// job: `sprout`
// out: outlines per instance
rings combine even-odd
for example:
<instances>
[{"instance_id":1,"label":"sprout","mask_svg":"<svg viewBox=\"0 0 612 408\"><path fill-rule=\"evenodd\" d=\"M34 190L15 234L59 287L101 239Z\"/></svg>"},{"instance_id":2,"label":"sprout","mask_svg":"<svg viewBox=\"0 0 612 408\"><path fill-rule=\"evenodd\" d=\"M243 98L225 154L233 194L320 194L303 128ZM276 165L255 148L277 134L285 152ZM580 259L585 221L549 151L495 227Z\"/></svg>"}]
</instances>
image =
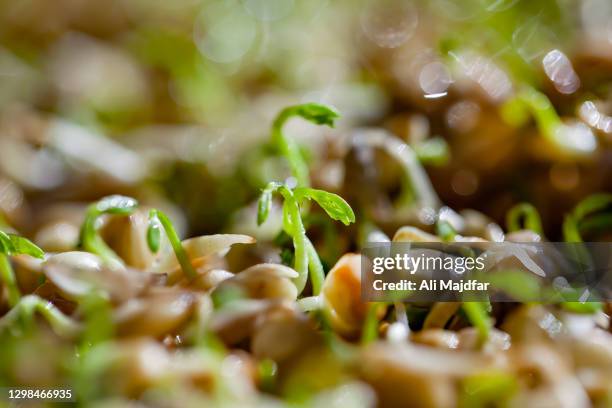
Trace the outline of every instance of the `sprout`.
<instances>
[{"instance_id":1,"label":"sprout","mask_svg":"<svg viewBox=\"0 0 612 408\"><path fill-rule=\"evenodd\" d=\"M477 328L480 344L484 344L488 338L492 323L488 313L490 306L487 302L477 302L470 301L462 303L462 308L471 324Z\"/></svg>"},{"instance_id":2,"label":"sprout","mask_svg":"<svg viewBox=\"0 0 612 408\"><path fill-rule=\"evenodd\" d=\"M80 331L80 327L75 322L65 315L55 306L50 302L35 295L29 295L24 297L5 315L0 320L0 332L7 330L14 330L16 325L22 324L26 325L31 325L34 321L35 312L41 315L48 321L54 332L62 336L68 337L72 337Z\"/></svg>"},{"instance_id":3,"label":"sprout","mask_svg":"<svg viewBox=\"0 0 612 408\"><path fill-rule=\"evenodd\" d=\"M508 100L501 108L501 114L505 121L514 126L521 126L526 122L530 114L534 117L537 127L544 137L563 152L577 155L592 153L597 144L595 137L585 124L578 124L574 126L564 124L557 113L554 107L546 95L532 87L527 87L513 98Z\"/></svg>"},{"instance_id":4,"label":"sprout","mask_svg":"<svg viewBox=\"0 0 612 408\"><path fill-rule=\"evenodd\" d=\"M97 202L89 206L80 233L80 246L85 250L99 256L107 263L113 265L123 265L121 258L107 245L99 234L98 230L99 226L98 220L100 216L106 214L126 216L132 214L138 206L138 202L134 199L129 197L118 195L112 195L103 198Z\"/></svg>"},{"instance_id":5,"label":"sprout","mask_svg":"<svg viewBox=\"0 0 612 408\"><path fill-rule=\"evenodd\" d=\"M277 381L278 369L276 362L270 359L264 359L258 363L257 368L257 373L259 378L260 388L269 392L273 390L275 385Z\"/></svg>"},{"instance_id":6,"label":"sprout","mask_svg":"<svg viewBox=\"0 0 612 408\"><path fill-rule=\"evenodd\" d=\"M361 336L361 344L367 344L377 339L378 335L378 323L381 310L387 307L385 303L370 302L368 305Z\"/></svg>"},{"instance_id":7,"label":"sprout","mask_svg":"<svg viewBox=\"0 0 612 408\"><path fill-rule=\"evenodd\" d=\"M313 245L306 235L300 212L300 206L304 199L316 201L332 219L340 221L345 225L355 222L355 215L348 203L338 195L323 191L305 187L300 187L293 190L281 183L271 182L262 192L258 205L258 224L261 225L268 217L273 193L278 193L284 198L283 209L283 230L292 237L295 252L294 261L294 269L299 273L294 283L298 289L298 294L302 292L306 284L309 269L314 296L319 295L324 278L323 266Z\"/></svg>"},{"instance_id":8,"label":"sprout","mask_svg":"<svg viewBox=\"0 0 612 408\"><path fill-rule=\"evenodd\" d=\"M444 241L448 242L454 240L457 235L456 231L450 223L446 220L438 220L436 224L436 234Z\"/></svg>"},{"instance_id":9,"label":"sprout","mask_svg":"<svg viewBox=\"0 0 612 408\"><path fill-rule=\"evenodd\" d=\"M160 246L160 226L163 227L177 259L186 277L190 280L197 278L197 274L181 242L179 237L170 220L164 213L156 209L152 209L149 213L149 225L147 231L147 243L152 252L157 253Z\"/></svg>"},{"instance_id":10,"label":"sprout","mask_svg":"<svg viewBox=\"0 0 612 408\"><path fill-rule=\"evenodd\" d=\"M482 372L484 373L475 374L465 378L462 382L461 406L468 407L482 407L491 405L496 406L499 402L504 407L518 390L518 384L516 378L512 374L501 372Z\"/></svg>"},{"instance_id":11,"label":"sprout","mask_svg":"<svg viewBox=\"0 0 612 408\"><path fill-rule=\"evenodd\" d=\"M543 235L543 230L540 216L536 208L532 204L526 203L521 203L514 206L507 214L506 221L508 231L513 232L526 228L540 235ZM524 224L521 223L522 220Z\"/></svg>"},{"instance_id":12,"label":"sprout","mask_svg":"<svg viewBox=\"0 0 612 408\"><path fill-rule=\"evenodd\" d=\"M539 298L541 293L541 287L540 282L537 277L530 273L519 269L503 270L495 271L495 273L487 274L482 277L484 281L489 282L493 288L503 291L514 299L521 302L532 302Z\"/></svg>"},{"instance_id":13,"label":"sprout","mask_svg":"<svg viewBox=\"0 0 612 408\"><path fill-rule=\"evenodd\" d=\"M340 116L332 107L314 103L307 104L297 105L288 107L282 110L275 119L272 126L272 142L278 150L287 160L293 176L297 181L297 185L301 187L306 187L310 185L308 167L301 152L297 143L283 134L282 129L286 122L291 118L295 116L301 117L306 120L319 125L325 125L333 127L336 119Z\"/></svg>"},{"instance_id":14,"label":"sprout","mask_svg":"<svg viewBox=\"0 0 612 408\"><path fill-rule=\"evenodd\" d=\"M441 137L431 137L413 145L416 154L420 162L425 165L442 166L448 163L450 159L450 149L446 140Z\"/></svg>"},{"instance_id":15,"label":"sprout","mask_svg":"<svg viewBox=\"0 0 612 408\"><path fill-rule=\"evenodd\" d=\"M561 307L566 310L570 312L582 314L594 314L602 310L603 306L602 302L594 301L587 301L583 302L577 301L567 301L561 303Z\"/></svg>"},{"instance_id":16,"label":"sprout","mask_svg":"<svg viewBox=\"0 0 612 408\"><path fill-rule=\"evenodd\" d=\"M44 258L44 251L27 239L14 234L10 234L0 231L0 278L7 287L8 293L8 302L11 307L15 306L19 301L21 295L17 284L15 275L8 256L22 254L28 255L40 259Z\"/></svg>"},{"instance_id":17,"label":"sprout","mask_svg":"<svg viewBox=\"0 0 612 408\"><path fill-rule=\"evenodd\" d=\"M604 227L609 227L612 222L612 213L603 211L612 207L612 194L606 193L600 193L589 196L578 204L571 213L566 216L563 225L563 233L565 241L570 242L582 242L582 231L587 230Z\"/></svg>"},{"instance_id":18,"label":"sprout","mask_svg":"<svg viewBox=\"0 0 612 408\"><path fill-rule=\"evenodd\" d=\"M83 353L87 350L96 345L104 342L111 338L114 330L113 326L112 309L108 296L106 296L101 292L92 290L82 300L79 306L80 310L84 317L84 324L81 342L81 352Z\"/></svg>"}]
</instances>

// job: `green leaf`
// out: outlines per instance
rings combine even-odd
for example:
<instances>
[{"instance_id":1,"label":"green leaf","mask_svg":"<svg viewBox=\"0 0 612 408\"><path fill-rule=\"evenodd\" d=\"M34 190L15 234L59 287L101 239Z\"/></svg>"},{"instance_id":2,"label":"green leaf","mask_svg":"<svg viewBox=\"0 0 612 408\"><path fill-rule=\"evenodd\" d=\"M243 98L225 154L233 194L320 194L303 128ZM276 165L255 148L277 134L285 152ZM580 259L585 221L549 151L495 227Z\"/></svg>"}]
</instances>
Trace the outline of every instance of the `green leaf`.
<instances>
[{"instance_id":1,"label":"green leaf","mask_svg":"<svg viewBox=\"0 0 612 408\"><path fill-rule=\"evenodd\" d=\"M7 254L5 255L10 255L12 254L14 249L12 240L10 239L9 235L2 231L0 231L0 253Z\"/></svg>"},{"instance_id":2,"label":"green leaf","mask_svg":"<svg viewBox=\"0 0 612 408\"><path fill-rule=\"evenodd\" d=\"M42 259L44 256L44 251L29 240L23 237L13 234L8 234L0 230L0 253L8 255L17 255L22 254L29 255L36 258Z\"/></svg>"},{"instance_id":3,"label":"green leaf","mask_svg":"<svg viewBox=\"0 0 612 408\"><path fill-rule=\"evenodd\" d=\"M7 234L10 238L13 247L12 254L23 254L31 256L40 259L44 258L44 251L29 240L23 237L17 235L11 234Z\"/></svg>"},{"instance_id":4,"label":"green leaf","mask_svg":"<svg viewBox=\"0 0 612 408\"><path fill-rule=\"evenodd\" d=\"M542 235L543 233L542 225L540 216L536 208L531 203L520 203L511 208L506 217L507 229L512 232L526 228L539 234ZM521 222L524 221L524 224Z\"/></svg>"},{"instance_id":5,"label":"green leaf","mask_svg":"<svg viewBox=\"0 0 612 408\"><path fill-rule=\"evenodd\" d=\"M565 218L563 225L563 230L564 240L568 242L583 242L581 231L583 231L583 225L587 226L589 230L593 228L592 222L588 222L594 218L595 218L595 213L600 212L612 206L612 194L602 193L598 193L590 196L581 201L574 209L571 214L568 214Z\"/></svg>"},{"instance_id":6,"label":"green leaf","mask_svg":"<svg viewBox=\"0 0 612 408\"><path fill-rule=\"evenodd\" d=\"M311 199L317 202L332 219L342 222L345 225L355 222L355 215L351 207L343 198L338 195L321 190L309 188L297 188L294 192L298 201L304 198Z\"/></svg>"},{"instance_id":7,"label":"green leaf","mask_svg":"<svg viewBox=\"0 0 612 408\"><path fill-rule=\"evenodd\" d=\"M561 305L565 310L576 313L585 314L593 314L598 312L602 310L603 306L602 302L594 301L589 301L583 302L576 301L572 302L562 302Z\"/></svg>"},{"instance_id":8,"label":"green leaf","mask_svg":"<svg viewBox=\"0 0 612 408\"><path fill-rule=\"evenodd\" d=\"M158 218L155 212L152 210L149 214L149 218L147 232L147 243L149 248L153 253L157 253L159 251L161 239L161 232L160 228L161 226Z\"/></svg>"},{"instance_id":9,"label":"green leaf","mask_svg":"<svg viewBox=\"0 0 612 408\"><path fill-rule=\"evenodd\" d=\"M336 119L340 117L339 113L331 107L316 103L306 103L308 104L299 105L294 107L294 114L299 116L313 123L333 127Z\"/></svg>"},{"instance_id":10,"label":"green leaf","mask_svg":"<svg viewBox=\"0 0 612 408\"><path fill-rule=\"evenodd\" d=\"M485 274L483 280L489 282L493 288L499 289L509 295L514 299L523 302L531 302L535 301L539 298L541 290L540 282L536 276L521 270L502 270Z\"/></svg>"},{"instance_id":11,"label":"green leaf","mask_svg":"<svg viewBox=\"0 0 612 408\"><path fill-rule=\"evenodd\" d=\"M573 212L575 218L579 222L588 215L601 211L612 205L612 194L602 193L598 193L590 196L581 201L574 209Z\"/></svg>"},{"instance_id":12,"label":"green leaf","mask_svg":"<svg viewBox=\"0 0 612 408\"><path fill-rule=\"evenodd\" d=\"M274 192L279 188L280 184L275 182L271 182L264 188L260 197L258 201L257 224L260 225L266 221L270 211L272 203L272 196Z\"/></svg>"},{"instance_id":13,"label":"green leaf","mask_svg":"<svg viewBox=\"0 0 612 408\"><path fill-rule=\"evenodd\" d=\"M136 209L138 205L138 201L130 197L119 195L112 195L103 198L96 203L95 206L96 209L99 214L110 214L129 215Z\"/></svg>"}]
</instances>

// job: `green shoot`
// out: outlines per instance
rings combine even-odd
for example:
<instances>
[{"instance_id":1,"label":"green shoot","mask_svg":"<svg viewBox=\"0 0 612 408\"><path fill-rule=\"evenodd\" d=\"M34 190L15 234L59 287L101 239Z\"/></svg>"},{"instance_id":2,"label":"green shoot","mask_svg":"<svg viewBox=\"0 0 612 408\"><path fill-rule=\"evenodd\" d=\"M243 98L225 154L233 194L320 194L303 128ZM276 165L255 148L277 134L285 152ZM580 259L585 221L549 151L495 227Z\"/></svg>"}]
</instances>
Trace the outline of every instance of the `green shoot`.
<instances>
[{"instance_id":1,"label":"green shoot","mask_svg":"<svg viewBox=\"0 0 612 408\"><path fill-rule=\"evenodd\" d=\"M450 149L446 140L441 137L431 137L413 145L414 150L420 162L425 165L442 166L448 163L450 159Z\"/></svg>"},{"instance_id":2,"label":"green shoot","mask_svg":"<svg viewBox=\"0 0 612 408\"><path fill-rule=\"evenodd\" d=\"M35 295L27 295L20 300L11 310L0 319L0 332L7 330L15 330L16 325L29 325L33 324L35 314L37 313L43 316L56 334L66 337L74 337L80 330L79 325L65 315L55 306L50 302Z\"/></svg>"},{"instance_id":3,"label":"green shoot","mask_svg":"<svg viewBox=\"0 0 612 408\"><path fill-rule=\"evenodd\" d=\"M540 282L537 277L530 273L520 270L509 269L507 270L500 270L493 273L482 275L482 281L489 282L493 288L497 289L512 297L514 300L525 303L537 300L541 295L542 288Z\"/></svg>"},{"instance_id":4,"label":"green shoot","mask_svg":"<svg viewBox=\"0 0 612 408\"><path fill-rule=\"evenodd\" d=\"M450 242L454 240L457 235L457 233L450 223L445 220L439 220L436 224L436 233L442 240L446 242Z\"/></svg>"},{"instance_id":5,"label":"green shoot","mask_svg":"<svg viewBox=\"0 0 612 408\"><path fill-rule=\"evenodd\" d=\"M231 285L218 287L211 294L211 298L213 305L215 309L221 309L230 304L236 301L242 300L247 297L245 291L241 288L237 286Z\"/></svg>"},{"instance_id":6,"label":"green shoot","mask_svg":"<svg viewBox=\"0 0 612 408\"><path fill-rule=\"evenodd\" d=\"M297 181L297 186L304 187L310 186L308 166L301 152L297 143L283 134L282 130L286 122L291 118L297 116L316 124L321 125L334 126L335 121L339 116L338 112L330 107L324 105L313 103L309 103L287 107L282 110L275 119L272 126L272 142L278 150L287 160L293 176Z\"/></svg>"},{"instance_id":7,"label":"green shoot","mask_svg":"<svg viewBox=\"0 0 612 408\"><path fill-rule=\"evenodd\" d=\"M84 353L94 346L102 343L112 338L114 329L112 322L112 307L108 298L101 293L92 290L83 300L80 304L79 307L84 317L84 324L81 341L81 352Z\"/></svg>"},{"instance_id":8,"label":"green shoot","mask_svg":"<svg viewBox=\"0 0 612 408\"><path fill-rule=\"evenodd\" d=\"M536 208L531 203L520 203L511 208L507 215L506 222L508 231L513 232L525 228L537 233L541 236L543 235L543 230L540 216Z\"/></svg>"},{"instance_id":9,"label":"green shoot","mask_svg":"<svg viewBox=\"0 0 612 408\"><path fill-rule=\"evenodd\" d=\"M311 188L297 188L293 190L296 198L300 203L303 199L314 200L326 212L331 219L342 222L343 224L347 226L355 221L355 216L353 210L347 202L339 196L325 191Z\"/></svg>"},{"instance_id":10,"label":"green shoot","mask_svg":"<svg viewBox=\"0 0 612 408\"><path fill-rule=\"evenodd\" d=\"M257 368L260 385L260 388L265 391L271 392L274 388L277 382L278 368L276 362L270 359L263 359L258 363Z\"/></svg>"},{"instance_id":11,"label":"green shoot","mask_svg":"<svg viewBox=\"0 0 612 408\"><path fill-rule=\"evenodd\" d=\"M272 205L272 194L282 185L279 183L271 182L263 189L258 202L257 222L258 226L263 224L268 217L270 209Z\"/></svg>"},{"instance_id":12,"label":"green shoot","mask_svg":"<svg viewBox=\"0 0 612 408\"><path fill-rule=\"evenodd\" d=\"M486 302L477 302L469 301L462 303L462 308L468 318L468 319L477 330L480 344L484 344L488 338L491 326L491 320L488 314Z\"/></svg>"},{"instance_id":13,"label":"green shoot","mask_svg":"<svg viewBox=\"0 0 612 408\"><path fill-rule=\"evenodd\" d=\"M566 216L563 225L563 233L565 241L570 242L583 242L582 233L584 226L588 224L589 220L595 218L599 212L600 213L609 208L612 208L612 194L604 193L598 193L590 196L580 202L570 214Z\"/></svg>"},{"instance_id":14,"label":"green shoot","mask_svg":"<svg viewBox=\"0 0 612 408\"><path fill-rule=\"evenodd\" d=\"M319 295L324 279L324 272L323 267L314 247L306 235L300 211L300 206L305 199L311 199L318 203L332 219L340 221L346 225L355 222L355 215L348 203L338 195L323 191L305 187L292 189L280 183L270 182L263 191L258 204L258 224L261 225L268 217L272 201L272 193L279 193L283 199L283 229L292 239L295 252L294 259L294 268L298 273L295 283L299 293L303 292L310 270L311 282L314 295Z\"/></svg>"},{"instance_id":15,"label":"green shoot","mask_svg":"<svg viewBox=\"0 0 612 408\"><path fill-rule=\"evenodd\" d=\"M484 372L478 374L472 375L466 378L462 382L462 392L459 406L464 407L476 407L497 406L501 401L501 406L506 406L508 402L518 389L517 379L512 374L501 372Z\"/></svg>"},{"instance_id":16,"label":"green shoot","mask_svg":"<svg viewBox=\"0 0 612 408\"><path fill-rule=\"evenodd\" d=\"M598 312L603 309L603 303L596 301L588 301L584 302L576 301L561 302L561 307L566 310L574 313L583 314L593 314Z\"/></svg>"},{"instance_id":17,"label":"green shoot","mask_svg":"<svg viewBox=\"0 0 612 408\"><path fill-rule=\"evenodd\" d=\"M591 153L596 146L596 141L592 135L588 140L586 135L579 140L575 140L571 135L571 128L565 125L557 113L554 107L546 95L532 87L528 86L520 92L513 98L504 103L500 113L503 119L509 124L516 127L524 125L530 115L533 117L540 132L548 141L564 153L575 154Z\"/></svg>"},{"instance_id":18,"label":"green shoot","mask_svg":"<svg viewBox=\"0 0 612 408\"><path fill-rule=\"evenodd\" d=\"M112 195L103 198L99 201L89 206L80 233L80 246L85 250L101 257L107 264L123 265L123 261L104 241L98 232L100 216L106 214L126 216L132 214L138 206L138 202L132 198L119 195Z\"/></svg>"},{"instance_id":19,"label":"green shoot","mask_svg":"<svg viewBox=\"0 0 612 408\"><path fill-rule=\"evenodd\" d=\"M556 132L563 124L552 104L547 96L532 87L526 87L523 91L519 92L517 96L507 101L501 108L501 115L506 122L514 126L523 126L531 114L534 118L537 126L541 133L549 140L556 143Z\"/></svg>"},{"instance_id":20,"label":"green shoot","mask_svg":"<svg viewBox=\"0 0 612 408\"><path fill-rule=\"evenodd\" d=\"M581 244L583 241L583 232L591 229L593 221L603 219L600 217L605 217L609 214L612 207L612 194L606 193L600 193L591 195L583 200L576 206L572 212L565 217L562 228L564 240L568 242L578 243L572 246L574 258L584 265L592 265L592 259L586 247Z\"/></svg>"},{"instance_id":21,"label":"green shoot","mask_svg":"<svg viewBox=\"0 0 612 408\"><path fill-rule=\"evenodd\" d=\"M147 242L149 247L152 252L157 253L160 245L160 224L164 230L172 247L176 257L185 275L189 280L193 280L198 276L182 244L180 239L169 218L162 212L156 209L152 209L149 213L149 224L147 232Z\"/></svg>"},{"instance_id":22,"label":"green shoot","mask_svg":"<svg viewBox=\"0 0 612 408\"><path fill-rule=\"evenodd\" d=\"M8 257L12 255L24 254L41 259L44 257L44 252L38 247L30 241L25 238L12 234L8 234L0 230L0 278L7 287L9 304L12 308L19 302L21 295L12 266Z\"/></svg>"},{"instance_id":23,"label":"green shoot","mask_svg":"<svg viewBox=\"0 0 612 408\"><path fill-rule=\"evenodd\" d=\"M379 312L384 304L373 302L367 304L367 311L362 331L361 338L361 343L366 344L370 343L374 341L378 338L378 320Z\"/></svg>"}]
</instances>

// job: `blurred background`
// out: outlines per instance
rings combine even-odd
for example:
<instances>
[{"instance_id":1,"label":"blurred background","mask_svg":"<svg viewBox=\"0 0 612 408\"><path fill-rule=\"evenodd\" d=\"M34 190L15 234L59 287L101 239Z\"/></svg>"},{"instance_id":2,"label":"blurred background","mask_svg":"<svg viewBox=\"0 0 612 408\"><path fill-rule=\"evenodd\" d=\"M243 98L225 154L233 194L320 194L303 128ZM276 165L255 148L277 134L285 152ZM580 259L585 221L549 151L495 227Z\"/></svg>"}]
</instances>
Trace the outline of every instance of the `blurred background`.
<instances>
[{"instance_id":1,"label":"blurred background","mask_svg":"<svg viewBox=\"0 0 612 408\"><path fill-rule=\"evenodd\" d=\"M60 234L67 243L76 240L78 225L52 223L104 194L123 193L172 212L186 235L255 228L253 201L266 181L283 179L288 172L283 162L267 145L271 121L282 107L309 101L332 105L343 115L334 130L291 120L285 131L302 142L312 165L314 186L343 194L359 210L392 229L407 220L380 211L390 204L369 198L381 196L393 204L406 198L398 168L383 157L368 157L345 146L356 128L379 127L392 132L416 152L442 202L454 209L476 208L502 224L507 210L518 201L530 201L540 210L549 239L559 237L562 217L579 200L592 192L612 190L612 3L607 0L430 0L173 0L5 0L0 4L0 221L33 236L42 247Z\"/></svg>"}]
</instances>

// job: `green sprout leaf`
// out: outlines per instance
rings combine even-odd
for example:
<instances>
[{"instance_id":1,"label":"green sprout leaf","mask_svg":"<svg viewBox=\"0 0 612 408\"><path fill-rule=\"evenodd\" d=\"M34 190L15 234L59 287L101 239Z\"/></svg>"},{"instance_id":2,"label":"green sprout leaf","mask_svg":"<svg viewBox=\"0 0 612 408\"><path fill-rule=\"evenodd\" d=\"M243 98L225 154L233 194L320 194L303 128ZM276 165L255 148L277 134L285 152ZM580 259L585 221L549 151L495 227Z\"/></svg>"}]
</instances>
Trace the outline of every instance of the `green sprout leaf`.
<instances>
[{"instance_id":1,"label":"green sprout leaf","mask_svg":"<svg viewBox=\"0 0 612 408\"><path fill-rule=\"evenodd\" d=\"M277 191L283 198L283 228L286 234L292 238L294 250L293 261L294 268L298 273L298 277L294 281L299 293L303 291L310 273L313 294L319 295L324 279L324 269L320 259L312 243L307 237L300 209L300 202L305 198L315 200L332 219L341 221L346 225L355 221L355 215L347 202L337 195L320 190L302 187L293 190L285 185L272 182L263 190L259 203L258 221L265 221L269 212L272 194Z\"/></svg>"},{"instance_id":2,"label":"green sprout leaf","mask_svg":"<svg viewBox=\"0 0 612 408\"><path fill-rule=\"evenodd\" d=\"M299 188L294 191L294 193L299 202L302 198L315 200L332 219L342 222L345 225L355 222L355 215L349 204L341 197L335 194L320 190L309 188Z\"/></svg>"},{"instance_id":3,"label":"green sprout leaf","mask_svg":"<svg viewBox=\"0 0 612 408\"><path fill-rule=\"evenodd\" d=\"M183 272L188 279L191 280L196 278L197 274L185 250L182 245L181 241L169 218L162 212L156 209L152 209L149 213L149 227L147 233L147 241L150 248L155 253L154 249L159 248L159 238L156 244L154 236L152 241L148 234L156 234L151 232L151 225L157 224L162 226L171 245Z\"/></svg>"},{"instance_id":4,"label":"green sprout leaf","mask_svg":"<svg viewBox=\"0 0 612 408\"><path fill-rule=\"evenodd\" d=\"M523 125L529 115L533 117L540 133L546 139L562 153L574 155L581 155L587 153L591 153L596 146L596 140L592 134L590 135L591 141L586 142L583 140L578 145L572 136L573 132L571 127L563 123L550 100L545 94L530 86L526 86L515 97L507 100L501 108L501 114L503 119L510 125Z\"/></svg>"},{"instance_id":5,"label":"green sprout leaf","mask_svg":"<svg viewBox=\"0 0 612 408\"><path fill-rule=\"evenodd\" d=\"M338 112L332 108L328 106L316 103L306 103L308 104L298 105L290 108L295 116L299 116L306 120L319 125L326 125L332 127L334 126L335 122L340 116Z\"/></svg>"},{"instance_id":6,"label":"green sprout leaf","mask_svg":"<svg viewBox=\"0 0 612 408\"><path fill-rule=\"evenodd\" d=\"M604 193L598 193L590 196L585 199L578 204L574 209L573 213L577 220L580 221L587 216L605 209L608 207L612 206L612 194Z\"/></svg>"},{"instance_id":7,"label":"green sprout leaf","mask_svg":"<svg viewBox=\"0 0 612 408\"><path fill-rule=\"evenodd\" d=\"M272 130L272 143L287 160L293 176L297 179L297 186L304 187L309 185L309 171L305 159L296 142L283 134L282 129L286 122L291 118L296 116L319 125L325 125L333 127L336 119L340 116L332 107L314 103L305 104L287 107L280 112L273 123Z\"/></svg>"},{"instance_id":8,"label":"green sprout leaf","mask_svg":"<svg viewBox=\"0 0 612 408\"><path fill-rule=\"evenodd\" d=\"M571 302L562 302L561 307L566 310L574 313L585 314L593 314L598 312L603 309L603 303L596 301L587 301L585 302L573 301Z\"/></svg>"},{"instance_id":9,"label":"green sprout leaf","mask_svg":"<svg viewBox=\"0 0 612 408\"><path fill-rule=\"evenodd\" d=\"M13 246L12 255L23 254L27 255L40 259L44 258L44 251L32 242L26 238L13 234L7 234L9 237Z\"/></svg>"},{"instance_id":10,"label":"green sprout leaf","mask_svg":"<svg viewBox=\"0 0 612 408\"><path fill-rule=\"evenodd\" d=\"M44 251L27 239L14 234L10 234L0 231L0 280L2 280L8 289L8 301L10 306L13 307L19 302L21 295L16 279L14 271L9 260L8 256L24 254L41 259L44 257Z\"/></svg>"},{"instance_id":11,"label":"green sprout leaf","mask_svg":"<svg viewBox=\"0 0 612 408\"><path fill-rule=\"evenodd\" d=\"M7 255L11 255L13 251L13 243L8 234L2 231L0 231L0 253Z\"/></svg>"},{"instance_id":12,"label":"green sprout leaf","mask_svg":"<svg viewBox=\"0 0 612 408\"><path fill-rule=\"evenodd\" d=\"M161 226L158 218L150 213L149 215L149 219L146 238L149 249L154 253L156 253L159 251L161 239Z\"/></svg>"},{"instance_id":13,"label":"green sprout leaf","mask_svg":"<svg viewBox=\"0 0 612 408\"><path fill-rule=\"evenodd\" d=\"M582 231L584 227L589 225L589 221L597 217L597 213L600 213L608 208L612 208L612 194L602 193L594 194L586 198L577 205L572 212L566 216L563 225L563 232L565 241L570 242L582 242Z\"/></svg>"},{"instance_id":14,"label":"green sprout leaf","mask_svg":"<svg viewBox=\"0 0 612 408\"><path fill-rule=\"evenodd\" d=\"M507 229L511 232L520 230L525 228L535 232L540 235L543 235L543 230L540 216L536 208L531 203L520 203L511 208L507 215L506 219Z\"/></svg>"},{"instance_id":15,"label":"green sprout leaf","mask_svg":"<svg viewBox=\"0 0 612 408\"><path fill-rule=\"evenodd\" d=\"M19 301L21 295L16 279L14 272L7 254L4 252L0 254L0 278L7 288L8 294L8 302L11 307L15 306Z\"/></svg>"},{"instance_id":16,"label":"green sprout leaf","mask_svg":"<svg viewBox=\"0 0 612 408\"><path fill-rule=\"evenodd\" d=\"M129 197L118 195L112 195L103 198L97 202L89 206L80 233L80 246L85 250L100 256L106 263L113 264L123 265L123 261L119 257L104 241L98 233L98 221L99 217L106 214L126 216L134 212L139 203L134 199Z\"/></svg>"},{"instance_id":17,"label":"green sprout leaf","mask_svg":"<svg viewBox=\"0 0 612 408\"><path fill-rule=\"evenodd\" d=\"M262 225L267 219L271 208L272 202L272 196L274 192L278 189L280 183L271 182L264 188L260 197L258 201L257 224Z\"/></svg>"}]
</instances>

